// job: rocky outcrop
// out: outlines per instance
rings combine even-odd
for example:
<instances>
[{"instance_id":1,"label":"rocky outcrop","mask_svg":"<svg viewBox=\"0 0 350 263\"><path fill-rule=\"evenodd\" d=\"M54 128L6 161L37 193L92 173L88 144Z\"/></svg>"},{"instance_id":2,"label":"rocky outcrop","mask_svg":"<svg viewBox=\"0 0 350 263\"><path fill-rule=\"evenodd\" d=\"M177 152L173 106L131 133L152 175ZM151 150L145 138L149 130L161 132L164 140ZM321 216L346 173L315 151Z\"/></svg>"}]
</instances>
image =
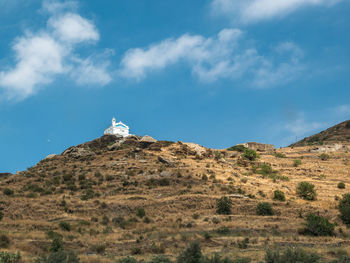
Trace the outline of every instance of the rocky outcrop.
<instances>
[{"instance_id":1,"label":"rocky outcrop","mask_svg":"<svg viewBox=\"0 0 350 263\"><path fill-rule=\"evenodd\" d=\"M61 154L64 156L67 155L74 158L88 157L96 155L95 154L95 152L93 151L88 147L84 145L79 145L81 146L74 146L69 148Z\"/></svg>"}]
</instances>

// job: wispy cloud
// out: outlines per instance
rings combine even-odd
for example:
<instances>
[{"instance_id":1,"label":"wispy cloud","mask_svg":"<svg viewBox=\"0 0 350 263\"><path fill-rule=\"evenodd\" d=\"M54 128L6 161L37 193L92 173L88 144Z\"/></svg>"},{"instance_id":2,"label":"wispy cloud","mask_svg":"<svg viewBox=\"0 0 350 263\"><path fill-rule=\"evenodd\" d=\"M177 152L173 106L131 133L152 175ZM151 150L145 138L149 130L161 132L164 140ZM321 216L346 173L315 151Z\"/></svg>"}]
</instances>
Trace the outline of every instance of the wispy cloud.
<instances>
[{"instance_id":1,"label":"wispy cloud","mask_svg":"<svg viewBox=\"0 0 350 263\"><path fill-rule=\"evenodd\" d=\"M278 146L283 146L288 145L304 138L312 135L332 126L349 119L350 117L350 105L344 104L342 105L336 105L332 107L327 107L323 109L320 109L313 113L302 111L288 110L284 115L284 119L280 122L276 124L271 125L272 128L269 132L270 136L273 136L272 140L277 140Z\"/></svg>"},{"instance_id":2,"label":"wispy cloud","mask_svg":"<svg viewBox=\"0 0 350 263\"><path fill-rule=\"evenodd\" d=\"M326 124L321 122L313 121L306 120L305 116L306 115L302 112L298 114L297 118L289 122L284 125L284 129L291 133L294 136L300 137L315 131L326 126Z\"/></svg>"},{"instance_id":3,"label":"wispy cloud","mask_svg":"<svg viewBox=\"0 0 350 263\"><path fill-rule=\"evenodd\" d=\"M345 0L212 0L211 6L214 13L216 14L223 15L223 14L238 22L248 23L252 23L273 18L279 17L283 17L299 9L306 7L316 7L320 6L329 7L335 4Z\"/></svg>"},{"instance_id":4,"label":"wispy cloud","mask_svg":"<svg viewBox=\"0 0 350 263\"><path fill-rule=\"evenodd\" d=\"M85 85L89 84L102 85L107 84L112 80L107 70L108 64L108 60L102 63L96 64L92 58L82 59L76 52L76 48L81 44L95 44L99 39L99 34L93 22L82 17L77 13L72 11L77 7L77 2L67 2L45 1L42 9L49 17L46 27L36 32L28 32L14 40L12 48L15 54L15 65L5 70L0 71L0 88L7 99L21 100L35 93L39 89L54 81L56 76L64 74L73 77L77 84Z\"/></svg>"},{"instance_id":5,"label":"wispy cloud","mask_svg":"<svg viewBox=\"0 0 350 263\"><path fill-rule=\"evenodd\" d=\"M225 29L219 32L217 36L207 38L200 35L193 35L185 34L176 39L170 38L158 43L153 44L146 48L136 48L128 50L122 59L121 63L120 72L121 76L139 81L154 71L159 71L180 62L185 62L191 70L193 75L197 77L200 81L208 83L221 79L240 79L246 77L250 80L250 85L260 88L264 88L287 83L292 80L303 70L303 66L300 61L303 57L303 51L292 42L287 42L281 43L272 50L272 55L268 57L261 55L256 48L244 44L244 33L238 29Z\"/></svg>"},{"instance_id":6,"label":"wispy cloud","mask_svg":"<svg viewBox=\"0 0 350 263\"><path fill-rule=\"evenodd\" d=\"M350 118L350 105L347 105L346 104L338 106L333 109L335 113L339 116L347 118Z\"/></svg>"}]
</instances>

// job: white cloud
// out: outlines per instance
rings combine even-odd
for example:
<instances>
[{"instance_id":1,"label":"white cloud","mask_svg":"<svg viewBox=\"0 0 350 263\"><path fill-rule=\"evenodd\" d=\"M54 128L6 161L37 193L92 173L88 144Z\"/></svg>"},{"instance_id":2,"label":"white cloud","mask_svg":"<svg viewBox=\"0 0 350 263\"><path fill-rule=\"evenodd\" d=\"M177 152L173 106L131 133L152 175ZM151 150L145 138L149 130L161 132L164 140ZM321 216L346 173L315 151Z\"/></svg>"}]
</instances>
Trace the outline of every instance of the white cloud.
<instances>
[{"instance_id":1,"label":"white cloud","mask_svg":"<svg viewBox=\"0 0 350 263\"><path fill-rule=\"evenodd\" d=\"M61 41L71 43L73 44L88 41L95 41L99 40L99 35L96 29L94 24L87 20L81 17L80 15L72 13L68 13L61 16L61 15L57 17L53 17L48 21L48 25L53 28L54 33Z\"/></svg>"},{"instance_id":2,"label":"white cloud","mask_svg":"<svg viewBox=\"0 0 350 263\"><path fill-rule=\"evenodd\" d=\"M282 17L287 15L301 8L311 6L324 6L328 7L333 5L344 0L212 0L212 6L214 13L222 15L223 14L228 16L235 20L245 23L249 23L256 22L273 18L278 17Z\"/></svg>"},{"instance_id":3,"label":"white cloud","mask_svg":"<svg viewBox=\"0 0 350 263\"><path fill-rule=\"evenodd\" d=\"M261 88L283 84L292 80L303 68L299 60L303 57L303 51L293 43L289 42L282 43L273 50L273 56L270 58L260 55L254 47L245 47L244 43L243 33L237 29L223 29L216 37L208 38L198 35L190 35L186 34L176 39L167 39L159 43L153 44L147 48L137 48L128 50L121 61L120 75L124 77L140 80L152 72L161 70L176 63L183 62L187 63L191 69L193 75L203 82L212 82L222 78L233 79L248 77L253 86ZM278 61L279 56L286 59L282 63Z\"/></svg>"},{"instance_id":4,"label":"white cloud","mask_svg":"<svg viewBox=\"0 0 350 263\"><path fill-rule=\"evenodd\" d=\"M88 58L83 60L79 59L76 59L77 66L73 69L72 69L70 75L71 73L72 78L80 85L102 85L102 86L106 85L111 82L112 79L107 70L109 63L107 62L102 62L98 64L94 62L91 58Z\"/></svg>"},{"instance_id":5,"label":"white cloud","mask_svg":"<svg viewBox=\"0 0 350 263\"><path fill-rule=\"evenodd\" d=\"M12 48L15 54L16 64L12 67L6 70L0 71L0 91L2 90L7 99L12 99L21 100L35 93L42 87L54 81L56 76L64 74L72 76L76 83L82 85L92 84L97 85L106 85L112 80L107 70L108 65L108 61L97 63L91 58L81 59L75 52L78 43L89 43L97 41L100 38L97 30L92 22L82 17L76 13L66 11L73 6L74 2L52 2L45 1L42 8L51 14L46 27L35 33L28 32L23 36L17 38L14 42Z\"/></svg>"}]
</instances>

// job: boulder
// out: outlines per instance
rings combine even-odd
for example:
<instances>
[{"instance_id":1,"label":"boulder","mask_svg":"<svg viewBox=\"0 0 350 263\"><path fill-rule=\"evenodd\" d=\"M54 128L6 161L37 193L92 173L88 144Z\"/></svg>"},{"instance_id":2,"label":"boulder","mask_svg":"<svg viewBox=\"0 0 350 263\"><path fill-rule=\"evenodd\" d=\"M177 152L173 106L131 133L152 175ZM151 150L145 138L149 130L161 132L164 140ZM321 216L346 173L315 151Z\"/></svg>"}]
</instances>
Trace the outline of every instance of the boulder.
<instances>
[{"instance_id":1,"label":"boulder","mask_svg":"<svg viewBox=\"0 0 350 263\"><path fill-rule=\"evenodd\" d=\"M153 143L157 142L158 141L150 136L146 135L142 137L140 141L142 142Z\"/></svg>"},{"instance_id":2,"label":"boulder","mask_svg":"<svg viewBox=\"0 0 350 263\"><path fill-rule=\"evenodd\" d=\"M174 164L174 161L171 160L167 158L162 156L158 156L158 161L160 162L168 165L171 166Z\"/></svg>"},{"instance_id":3,"label":"boulder","mask_svg":"<svg viewBox=\"0 0 350 263\"><path fill-rule=\"evenodd\" d=\"M45 159L51 159L55 157L56 156L58 155L56 154L51 154L47 156L46 155Z\"/></svg>"},{"instance_id":4,"label":"boulder","mask_svg":"<svg viewBox=\"0 0 350 263\"><path fill-rule=\"evenodd\" d=\"M192 151L197 155L200 156L204 156L202 155L206 154L207 150L206 148L197 144L193 143L183 143L181 144L185 145Z\"/></svg>"}]
</instances>

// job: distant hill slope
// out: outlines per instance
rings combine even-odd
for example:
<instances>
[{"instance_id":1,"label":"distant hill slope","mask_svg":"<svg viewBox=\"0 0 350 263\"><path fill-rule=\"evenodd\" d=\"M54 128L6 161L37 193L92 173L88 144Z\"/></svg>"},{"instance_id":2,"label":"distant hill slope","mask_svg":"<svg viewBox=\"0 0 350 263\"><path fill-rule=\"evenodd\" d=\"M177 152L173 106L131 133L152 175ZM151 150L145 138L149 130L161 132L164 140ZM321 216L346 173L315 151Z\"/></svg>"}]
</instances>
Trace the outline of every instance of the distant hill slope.
<instances>
[{"instance_id":1,"label":"distant hill slope","mask_svg":"<svg viewBox=\"0 0 350 263\"><path fill-rule=\"evenodd\" d=\"M341 123L327 129L319 133L303 139L289 146L293 147L304 146L313 145L317 145L333 143L346 142L350 142L350 120L348 120Z\"/></svg>"}]
</instances>

